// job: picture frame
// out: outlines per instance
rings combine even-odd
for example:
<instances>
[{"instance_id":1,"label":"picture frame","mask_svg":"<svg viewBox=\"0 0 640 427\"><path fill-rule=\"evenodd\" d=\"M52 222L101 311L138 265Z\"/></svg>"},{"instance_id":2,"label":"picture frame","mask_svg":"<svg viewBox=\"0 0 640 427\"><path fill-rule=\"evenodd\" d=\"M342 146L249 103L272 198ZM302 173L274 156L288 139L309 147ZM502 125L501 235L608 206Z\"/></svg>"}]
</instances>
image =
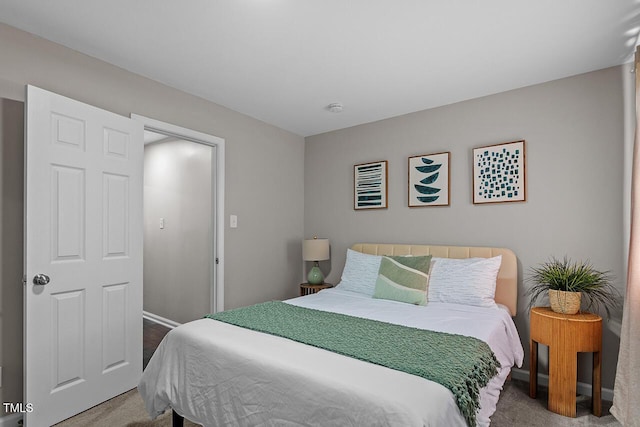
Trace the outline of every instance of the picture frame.
<instances>
[{"instance_id":1,"label":"picture frame","mask_svg":"<svg viewBox=\"0 0 640 427\"><path fill-rule=\"evenodd\" d=\"M445 206L450 206L450 152L441 152L408 157L408 207L414 207Z\"/></svg>"},{"instance_id":2,"label":"picture frame","mask_svg":"<svg viewBox=\"0 0 640 427\"><path fill-rule=\"evenodd\" d=\"M526 152L525 140L515 141L480 147L473 148L473 203L478 204L512 202L526 202Z\"/></svg>"},{"instance_id":3,"label":"picture frame","mask_svg":"<svg viewBox=\"0 0 640 427\"><path fill-rule=\"evenodd\" d=\"M379 161L354 165L354 210L379 209L386 209L388 196L388 163L385 159L384 161Z\"/></svg>"}]
</instances>

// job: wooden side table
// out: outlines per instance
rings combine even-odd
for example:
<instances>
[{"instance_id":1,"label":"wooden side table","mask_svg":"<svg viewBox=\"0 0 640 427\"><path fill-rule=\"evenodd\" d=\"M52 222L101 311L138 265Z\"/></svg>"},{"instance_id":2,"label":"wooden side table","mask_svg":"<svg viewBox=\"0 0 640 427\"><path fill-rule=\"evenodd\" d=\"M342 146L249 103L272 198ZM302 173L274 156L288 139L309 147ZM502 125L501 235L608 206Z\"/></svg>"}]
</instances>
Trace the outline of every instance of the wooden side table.
<instances>
[{"instance_id":1,"label":"wooden side table","mask_svg":"<svg viewBox=\"0 0 640 427\"><path fill-rule=\"evenodd\" d=\"M316 293L321 290L333 287L334 285L329 283L325 283L318 285L312 285L307 283L303 283L301 284L300 285L300 295L303 296Z\"/></svg>"},{"instance_id":2,"label":"wooden side table","mask_svg":"<svg viewBox=\"0 0 640 427\"><path fill-rule=\"evenodd\" d=\"M538 343L546 344L549 349L549 388L548 409L564 416L576 417L577 352L593 352L592 399L592 411L595 416L601 417L601 359L602 337L602 317L589 313L580 313L573 315L562 314L553 312L549 307L534 307L530 313L530 397L535 399L537 391L537 361Z\"/></svg>"}]
</instances>

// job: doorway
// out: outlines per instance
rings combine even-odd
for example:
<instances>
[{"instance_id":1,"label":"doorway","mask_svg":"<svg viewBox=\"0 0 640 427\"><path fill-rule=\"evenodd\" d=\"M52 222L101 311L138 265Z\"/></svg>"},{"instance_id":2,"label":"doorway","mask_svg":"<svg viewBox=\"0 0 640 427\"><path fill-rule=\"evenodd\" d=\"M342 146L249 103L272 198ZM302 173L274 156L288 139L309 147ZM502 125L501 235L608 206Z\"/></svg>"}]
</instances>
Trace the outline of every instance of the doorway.
<instances>
[{"instance_id":1,"label":"doorway","mask_svg":"<svg viewBox=\"0 0 640 427\"><path fill-rule=\"evenodd\" d=\"M212 312L213 276L215 266L213 242L215 238L213 217L215 189L215 147L154 132L144 131L144 204L143 309L148 317L164 318L177 323L186 323Z\"/></svg>"},{"instance_id":2,"label":"doorway","mask_svg":"<svg viewBox=\"0 0 640 427\"><path fill-rule=\"evenodd\" d=\"M224 225L223 216L224 186L224 141L220 138L132 114L133 119L144 124L145 155L144 166L144 317L158 323L171 327L199 318L205 314L224 310L223 260Z\"/></svg>"}]
</instances>

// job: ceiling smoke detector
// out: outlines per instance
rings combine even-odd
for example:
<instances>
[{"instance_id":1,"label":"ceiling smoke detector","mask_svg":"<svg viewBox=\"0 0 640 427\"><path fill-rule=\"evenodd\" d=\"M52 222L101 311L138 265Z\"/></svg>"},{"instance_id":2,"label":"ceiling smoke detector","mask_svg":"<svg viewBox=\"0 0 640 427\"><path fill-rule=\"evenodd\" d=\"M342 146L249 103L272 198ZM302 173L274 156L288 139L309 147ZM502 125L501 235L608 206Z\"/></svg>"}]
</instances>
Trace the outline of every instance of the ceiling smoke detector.
<instances>
[{"instance_id":1,"label":"ceiling smoke detector","mask_svg":"<svg viewBox=\"0 0 640 427\"><path fill-rule=\"evenodd\" d=\"M337 113L342 112L343 108L343 105L340 103L332 103L328 105L327 108L330 112Z\"/></svg>"}]
</instances>

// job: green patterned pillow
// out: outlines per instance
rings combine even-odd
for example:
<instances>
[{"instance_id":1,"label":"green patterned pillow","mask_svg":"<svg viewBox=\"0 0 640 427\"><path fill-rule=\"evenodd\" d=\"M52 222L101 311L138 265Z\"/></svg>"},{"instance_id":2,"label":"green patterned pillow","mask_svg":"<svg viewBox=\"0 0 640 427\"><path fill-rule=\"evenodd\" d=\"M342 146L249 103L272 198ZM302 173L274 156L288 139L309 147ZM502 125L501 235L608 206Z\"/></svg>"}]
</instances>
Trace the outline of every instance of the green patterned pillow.
<instances>
[{"instance_id":1,"label":"green patterned pillow","mask_svg":"<svg viewBox=\"0 0 640 427\"><path fill-rule=\"evenodd\" d=\"M373 297L375 298L392 300L419 305L426 305L427 301L428 275L430 267L431 256L394 256L390 257L382 257L379 270Z\"/></svg>"}]
</instances>

